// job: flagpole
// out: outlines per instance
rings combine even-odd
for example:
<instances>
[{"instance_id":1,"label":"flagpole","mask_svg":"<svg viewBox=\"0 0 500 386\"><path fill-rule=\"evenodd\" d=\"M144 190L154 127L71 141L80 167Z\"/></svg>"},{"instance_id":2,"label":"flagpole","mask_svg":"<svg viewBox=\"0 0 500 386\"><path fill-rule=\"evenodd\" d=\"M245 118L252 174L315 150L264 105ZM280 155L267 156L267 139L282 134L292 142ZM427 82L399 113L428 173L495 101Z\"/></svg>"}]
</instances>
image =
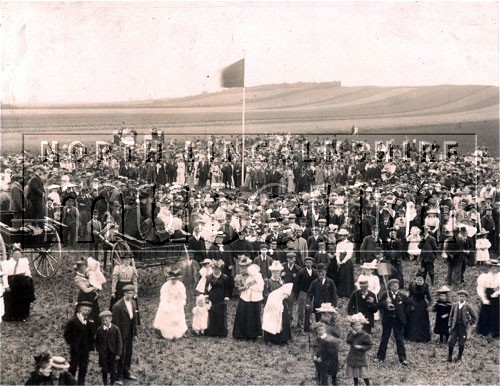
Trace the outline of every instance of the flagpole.
<instances>
[{"instance_id":1,"label":"flagpole","mask_svg":"<svg viewBox=\"0 0 500 386\"><path fill-rule=\"evenodd\" d=\"M246 91L245 84L243 84L243 89L242 94L243 92L242 100L243 98L242 107L242 153L241 166L242 170L241 175L241 186L242 188L244 184L245 174L245 121L246 99Z\"/></svg>"}]
</instances>

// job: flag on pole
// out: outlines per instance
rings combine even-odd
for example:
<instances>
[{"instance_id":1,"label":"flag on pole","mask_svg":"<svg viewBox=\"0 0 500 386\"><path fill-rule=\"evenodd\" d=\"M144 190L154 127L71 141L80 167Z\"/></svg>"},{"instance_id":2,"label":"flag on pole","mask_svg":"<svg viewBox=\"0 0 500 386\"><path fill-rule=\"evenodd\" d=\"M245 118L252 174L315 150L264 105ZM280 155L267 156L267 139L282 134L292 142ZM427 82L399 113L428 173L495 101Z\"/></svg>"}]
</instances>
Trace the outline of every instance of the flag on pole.
<instances>
[{"instance_id":1,"label":"flag on pole","mask_svg":"<svg viewBox=\"0 0 500 386\"><path fill-rule=\"evenodd\" d=\"M242 59L230 65L222 70L221 79L221 87L227 88L244 87L244 79L245 59Z\"/></svg>"}]
</instances>

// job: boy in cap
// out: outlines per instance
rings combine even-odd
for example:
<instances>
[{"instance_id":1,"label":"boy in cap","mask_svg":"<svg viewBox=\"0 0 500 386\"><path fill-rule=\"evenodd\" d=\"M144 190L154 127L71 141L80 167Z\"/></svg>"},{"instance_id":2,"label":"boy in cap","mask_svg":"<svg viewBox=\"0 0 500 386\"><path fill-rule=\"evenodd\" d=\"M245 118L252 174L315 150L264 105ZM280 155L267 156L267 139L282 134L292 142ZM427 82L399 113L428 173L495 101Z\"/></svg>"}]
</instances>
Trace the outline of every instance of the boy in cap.
<instances>
[{"instance_id":1,"label":"boy in cap","mask_svg":"<svg viewBox=\"0 0 500 386\"><path fill-rule=\"evenodd\" d=\"M115 366L115 359L121 357L122 353L122 340L121 333L118 327L111 323L112 317L112 313L109 311L104 311L99 314L102 324L98 329L96 335L96 349L99 355L99 365L101 369L102 378L104 386L108 384L108 374L110 377L110 383L112 386L115 382L116 371ZM119 384L121 380L116 383Z\"/></svg>"},{"instance_id":2,"label":"boy in cap","mask_svg":"<svg viewBox=\"0 0 500 386\"><path fill-rule=\"evenodd\" d=\"M466 302L468 296L468 292L464 290L460 290L457 292L458 298L458 302L454 303L451 308L448 326L450 329L450 334L448 358L447 361L452 363L452 358L454 347L458 340L459 351L457 356L455 362L461 361L465 346L465 343L467 339L467 326L475 324L477 319L476 314L472 307Z\"/></svg>"},{"instance_id":3,"label":"boy in cap","mask_svg":"<svg viewBox=\"0 0 500 386\"><path fill-rule=\"evenodd\" d=\"M339 369L338 352L338 346L341 340L332 335L326 324L322 322L319 322L314 325L316 329L317 337L317 347L315 351L316 352L313 358L316 370L316 380L318 385L328 385L328 377L331 376L332 380L332 385L337 385L337 373Z\"/></svg>"},{"instance_id":4,"label":"boy in cap","mask_svg":"<svg viewBox=\"0 0 500 386\"><path fill-rule=\"evenodd\" d=\"M64 338L70 347L70 363L69 372L75 377L78 370L78 376L77 380L79 385L84 385L88 367L89 354L94 348L94 336L95 332L94 325L94 321L88 318L93 308L93 303L86 301L80 301L77 306L77 311L73 317L68 322L65 327L64 334Z\"/></svg>"}]
</instances>

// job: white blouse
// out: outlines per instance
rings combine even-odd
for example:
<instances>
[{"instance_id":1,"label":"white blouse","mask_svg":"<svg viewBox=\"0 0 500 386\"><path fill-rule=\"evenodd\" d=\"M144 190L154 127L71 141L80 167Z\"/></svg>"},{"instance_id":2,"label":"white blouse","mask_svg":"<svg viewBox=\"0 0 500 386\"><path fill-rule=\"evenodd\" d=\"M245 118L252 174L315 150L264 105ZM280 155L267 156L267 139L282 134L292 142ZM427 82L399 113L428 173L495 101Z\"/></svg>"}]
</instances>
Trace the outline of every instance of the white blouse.
<instances>
[{"instance_id":1,"label":"white blouse","mask_svg":"<svg viewBox=\"0 0 500 386\"><path fill-rule=\"evenodd\" d=\"M3 284L5 288L9 288L7 276L11 275L18 274L23 274L23 273L27 276L32 277L29 265L29 260L26 258L20 257L18 261L16 272L14 274L15 267L17 262L12 258L1 263L3 274Z\"/></svg>"},{"instance_id":2,"label":"white blouse","mask_svg":"<svg viewBox=\"0 0 500 386\"><path fill-rule=\"evenodd\" d=\"M345 240L337 244L336 255L337 263L339 264L347 261L352 258L354 248L354 244L347 240ZM342 261L340 259L341 253L345 253L346 254Z\"/></svg>"},{"instance_id":3,"label":"white blouse","mask_svg":"<svg viewBox=\"0 0 500 386\"><path fill-rule=\"evenodd\" d=\"M244 284L246 288L240 293L240 297L243 301L250 302L257 302L263 300L264 281L260 273L256 273L248 276Z\"/></svg>"},{"instance_id":4,"label":"white blouse","mask_svg":"<svg viewBox=\"0 0 500 386\"><path fill-rule=\"evenodd\" d=\"M484 273L480 275L477 279L477 284L476 291L478 295L481 299L484 304L487 299L484 291L488 288L492 288L497 292L500 288L500 273L491 273L487 272L489 273Z\"/></svg>"}]
</instances>

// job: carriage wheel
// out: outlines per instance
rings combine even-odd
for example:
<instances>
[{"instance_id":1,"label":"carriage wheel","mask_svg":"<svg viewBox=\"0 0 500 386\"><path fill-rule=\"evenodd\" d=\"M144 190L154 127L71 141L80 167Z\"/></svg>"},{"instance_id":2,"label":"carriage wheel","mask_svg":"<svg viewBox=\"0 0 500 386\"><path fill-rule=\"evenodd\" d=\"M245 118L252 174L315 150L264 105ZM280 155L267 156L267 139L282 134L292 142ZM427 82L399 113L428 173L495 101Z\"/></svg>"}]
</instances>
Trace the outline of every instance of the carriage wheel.
<instances>
[{"instance_id":1,"label":"carriage wheel","mask_svg":"<svg viewBox=\"0 0 500 386\"><path fill-rule=\"evenodd\" d=\"M131 250L127 242L121 240L119 241L113 245L111 256L111 272L113 272L114 266L115 264L120 265L122 264L121 257L128 254L130 255L132 254Z\"/></svg>"},{"instance_id":2,"label":"carriage wheel","mask_svg":"<svg viewBox=\"0 0 500 386\"><path fill-rule=\"evenodd\" d=\"M0 234L0 239L1 257L1 261L6 260L7 260L7 251L6 246L4 242L3 238Z\"/></svg>"},{"instance_id":3,"label":"carriage wheel","mask_svg":"<svg viewBox=\"0 0 500 386\"><path fill-rule=\"evenodd\" d=\"M62 262L62 258L61 241L58 233L55 229L51 234L53 238L50 242L48 241L40 247L34 249L32 261L34 269L40 277L47 278L55 276Z\"/></svg>"}]
</instances>

